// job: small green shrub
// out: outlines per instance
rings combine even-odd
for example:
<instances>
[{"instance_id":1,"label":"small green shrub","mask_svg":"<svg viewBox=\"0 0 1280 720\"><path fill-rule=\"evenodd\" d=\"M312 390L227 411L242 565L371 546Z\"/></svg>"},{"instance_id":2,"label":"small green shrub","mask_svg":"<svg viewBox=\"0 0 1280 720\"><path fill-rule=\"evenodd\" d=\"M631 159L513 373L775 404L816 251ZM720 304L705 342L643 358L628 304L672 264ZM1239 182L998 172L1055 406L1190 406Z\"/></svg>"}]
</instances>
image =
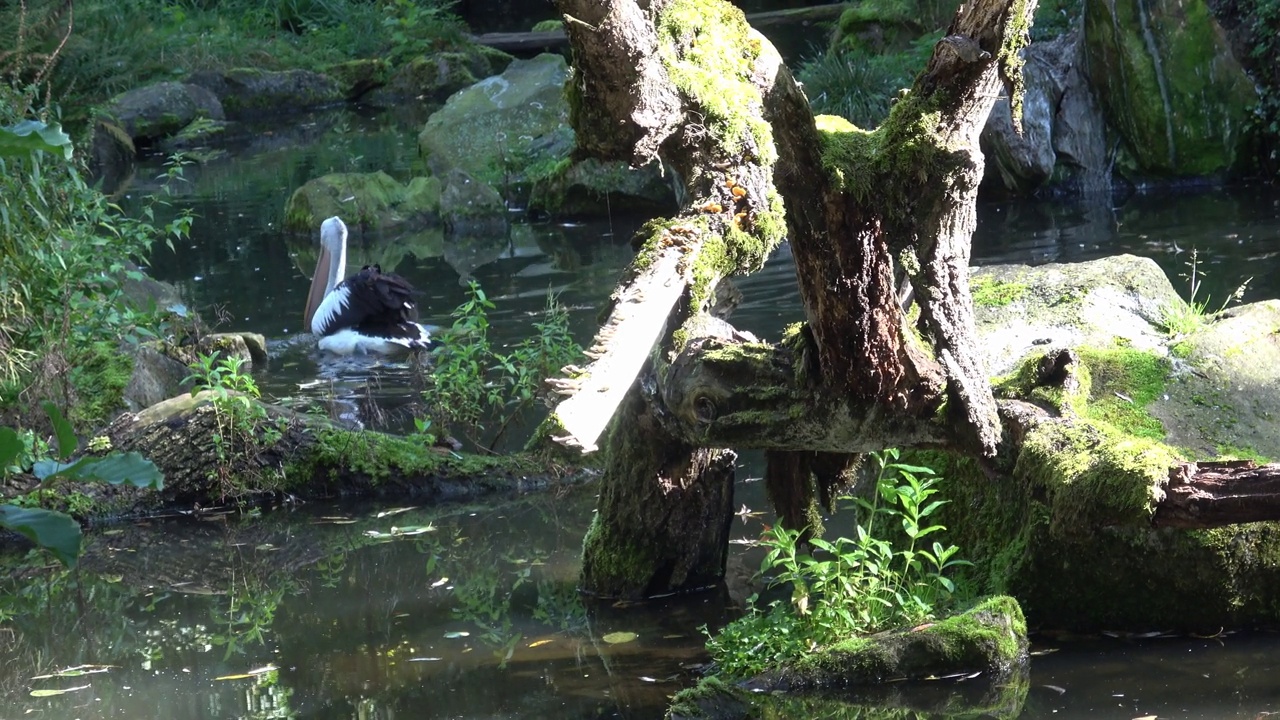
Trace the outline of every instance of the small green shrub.
<instances>
[{"instance_id":1,"label":"small green shrub","mask_svg":"<svg viewBox=\"0 0 1280 720\"><path fill-rule=\"evenodd\" d=\"M763 609L753 603L747 614L710 638L707 645L722 674L732 677L749 676L796 660L814 651L850 637L927 621L949 605L956 588L946 571L967 563L955 557L959 549L928 538L945 528L928 520L946 501L933 499L938 481L931 469L897 463L897 450L872 455L879 469L872 498L848 497L862 514L853 539L843 537L834 541L810 540L818 554L805 553L799 542L803 532L775 526L767 531L762 543L769 549L760 572L772 575L771 585L791 585L790 602L776 600ZM900 531L904 538L897 544L882 538ZM894 525L886 534L885 523Z\"/></svg>"},{"instance_id":2,"label":"small green shrub","mask_svg":"<svg viewBox=\"0 0 1280 720\"><path fill-rule=\"evenodd\" d=\"M1171 337L1178 338L1191 334L1200 328L1215 315L1222 312L1233 303L1241 300L1253 278L1247 278L1237 288L1216 310L1210 310L1210 296L1204 295L1204 300L1199 300L1204 273L1203 268L1198 259L1198 251L1193 248L1186 264L1188 272L1180 276L1188 281L1188 299L1164 305L1160 310L1159 327Z\"/></svg>"},{"instance_id":3,"label":"small green shrub","mask_svg":"<svg viewBox=\"0 0 1280 720\"><path fill-rule=\"evenodd\" d=\"M192 395L201 391L211 391L217 427L213 437L214 448L219 460L218 479L224 497L235 494L239 489L231 471L234 459L254 456L261 450L271 446L280 440L287 424L282 417L272 422L265 407L257 401L262 396L253 376L243 370L244 358L236 356L221 357L216 355L200 355L191 368L193 372L186 380L193 381Z\"/></svg>"},{"instance_id":4,"label":"small green shrub","mask_svg":"<svg viewBox=\"0 0 1280 720\"><path fill-rule=\"evenodd\" d=\"M580 359L582 352L569 331L567 310L549 293L542 319L532 324L536 333L522 341L507 353L498 352L489 341L487 312L495 307L478 284L471 282L467 300L452 312L453 326L443 335L444 343L427 374L424 395L429 415L440 425L454 428L476 445L480 445L488 423L497 423L486 446L492 451L512 423L543 394L541 383L565 366Z\"/></svg>"}]
</instances>

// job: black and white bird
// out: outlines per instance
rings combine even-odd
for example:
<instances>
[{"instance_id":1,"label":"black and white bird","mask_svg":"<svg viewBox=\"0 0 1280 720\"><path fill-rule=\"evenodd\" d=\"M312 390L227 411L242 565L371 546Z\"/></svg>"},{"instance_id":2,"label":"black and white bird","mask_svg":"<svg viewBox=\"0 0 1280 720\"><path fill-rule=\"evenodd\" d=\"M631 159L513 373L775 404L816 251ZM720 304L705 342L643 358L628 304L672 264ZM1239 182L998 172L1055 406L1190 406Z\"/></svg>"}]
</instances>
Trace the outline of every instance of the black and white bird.
<instances>
[{"instance_id":1,"label":"black and white bird","mask_svg":"<svg viewBox=\"0 0 1280 720\"><path fill-rule=\"evenodd\" d=\"M428 329L417 322L417 308L414 299L415 291L404 278L392 273L383 273L378 265L366 266L351 277L344 280L347 251L347 228L340 218L335 216L324 221L321 228L321 250L307 300L304 322L318 338L320 350L342 355L362 353L392 355L431 348L431 338Z\"/></svg>"}]
</instances>

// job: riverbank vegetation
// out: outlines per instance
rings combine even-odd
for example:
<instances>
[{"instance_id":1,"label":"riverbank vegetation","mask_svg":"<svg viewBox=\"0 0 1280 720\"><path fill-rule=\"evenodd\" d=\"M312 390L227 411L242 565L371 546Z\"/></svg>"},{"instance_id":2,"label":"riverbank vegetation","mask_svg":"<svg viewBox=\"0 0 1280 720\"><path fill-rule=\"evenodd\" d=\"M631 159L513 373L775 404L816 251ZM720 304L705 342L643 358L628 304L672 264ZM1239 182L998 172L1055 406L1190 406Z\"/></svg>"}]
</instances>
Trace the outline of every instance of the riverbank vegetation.
<instances>
[{"instance_id":1,"label":"riverbank vegetation","mask_svg":"<svg viewBox=\"0 0 1280 720\"><path fill-rule=\"evenodd\" d=\"M352 59L378 57L397 62L425 52L455 48L467 44L466 27L450 10L450 0L267 0L77 0L28 0L13 11L0 13L0 36L11 49L0 54L0 75L28 83L38 74L46 81L45 96L61 103L68 119L85 119L92 107L123 91L161 80L181 80L192 72L246 66L267 70L298 68L321 69L328 65Z\"/></svg>"}]
</instances>

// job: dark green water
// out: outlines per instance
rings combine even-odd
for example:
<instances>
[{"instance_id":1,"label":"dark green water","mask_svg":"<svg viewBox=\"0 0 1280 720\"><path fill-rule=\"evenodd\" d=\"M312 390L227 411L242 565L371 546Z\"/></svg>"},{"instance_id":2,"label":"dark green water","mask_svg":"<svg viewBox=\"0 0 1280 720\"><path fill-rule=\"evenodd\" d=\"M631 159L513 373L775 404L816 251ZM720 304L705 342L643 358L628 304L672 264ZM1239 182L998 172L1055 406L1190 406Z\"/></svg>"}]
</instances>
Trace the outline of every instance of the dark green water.
<instances>
[{"instance_id":1,"label":"dark green water","mask_svg":"<svg viewBox=\"0 0 1280 720\"><path fill-rule=\"evenodd\" d=\"M697 664L705 662L699 625L724 621L728 599L709 593L626 606L583 602L575 591L578 551L594 505L591 487L493 506L424 508L378 517L388 506L303 507L250 518L170 520L113 529L95 539L79 577L31 583L21 595L0 597L0 612L16 616L0 627L0 720L19 718L660 718L667 696L695 681ZM270 128L227 158L192 168L182 197L199 215L189 246L155 254L153 274L177 284L197 307L218 307L229 328L262 332L271 340L272 364L257 376L268 393L298 404L332 396L354 420L363 418L359 397L392 411L416 400L405 369L395 364L325 361L297 334L315 237L291 237L278 228L285 199L304 180L329 171L383 169L404 179L414 166L414 119L327 112L313 116L299 129ZM983 207L975 262L1066 262L1127 251L1152 257L1175 276L1194 247L1208 265L1207 292L1220 299L1252 274L1248 300L1280 296L1280 194L1246 190L1136 198L1117 208L1104 204ZM1037 648L1057 651L1034 658L1022 718L1252 718L1280 710L1280 640L1257 634L1208 639L1037 638ZM464 295L463 280L477 279L498 306L491 316L497 341L511 344L527 332L548 291L559 293L583 342L630 251L626 240L640 219L615 218L611 223L522 225L486 244L457 247L437 232L406 238L356 237L354 266L375 258L422 288L424 320L443 324ZM761 273L738 282L746 299L733 322L768 338L801 317L789 255L785 246ZM32 680L33 676L84 663L112 666L108 671L79 677ZM759 483L743 481L735 504L764 508ZM735 547L730 574L740 578L756 563ZM761 518L734 524L740 540L759 536ZM759 476L759 460L748 454L739 478ZM62 696L32 697L31 691L81 687ZM614 631L637 634L627 643L605 641Z\"/></svg>"}]
</instances>

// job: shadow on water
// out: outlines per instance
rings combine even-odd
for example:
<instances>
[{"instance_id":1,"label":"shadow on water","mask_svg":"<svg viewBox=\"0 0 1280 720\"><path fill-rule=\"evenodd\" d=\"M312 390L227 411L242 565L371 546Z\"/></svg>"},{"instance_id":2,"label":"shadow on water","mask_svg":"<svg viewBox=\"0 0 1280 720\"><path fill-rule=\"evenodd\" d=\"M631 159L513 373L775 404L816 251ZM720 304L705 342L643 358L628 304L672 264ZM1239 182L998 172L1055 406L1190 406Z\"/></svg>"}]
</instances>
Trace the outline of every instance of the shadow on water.
<instances>
[{"instance_id":1,"label":"shadow on water","mask_svg":"<svg viewBox=\"0 0 1280 720\"><path fill-rule=\"evenodd\" d=\"M45 557L32 555L0 594L0 716L207 718L242 717L377 718L402 717L659 718L670 694L693 683L704 656L699 625L725 622L729 598L710 592L627 606L582 602L576 590L578 555L595 500L588 489L486 507L451 506L394 513L376 506L307 507L260 516L158 521L98 533L78 575L48 574ZM316 237L293 237L279 229L282 209L291 189L324 172L385 170L403 181L415 171L414 124L386 116L328 113L308 119L315 131L260 140L191 168L181 201L199 216L189 245L152 257L152 274L178 285L194 306L219 310L226 328L261 332L269 338L271 364L255 373L268 394L301 404L329 398L357 420L367 416L366 401L390 415L418 400L411 373L405 364L327 360L298 329ZM974 262L1070 262L1126 252L1152 257L1176 277L1192 247L1204 254L1212 298L1225 298L1247 275L1255 276L1248 300L1280 297L1280 193L1249 190L1134 198L1118 208L1104 202L981 207ZM491 314L495 344L512 344L528 333L550 290L570 307L574 332L585 343L630 249L628 239L641 218L588 223L515 224L506 236L460 245L433 230L402 236L354 235L353 265L368 257L408 277L420 289L423 320L446 325L468 279L478 280L498 307ZM1275 682L1280 646L1271 634L1214 639L1042 641L1056 653L1034 658L1025 703L997 717L1253 717L1280 710L1280 685ZM789 250L784 245L759 274L737 280L745 298L733 322L768 339L802 317ZM769 519L745 515L735 520L729 591L739 600L759 557L743 550ZM764 509L758 454L746 453L735 504ZM828 704L793 711L829 717L909 717L915 711ZM83 663L114 666L103 674L36 680L32 677ZM33 697L30 691L82 687L64 695ZM157 174L157 165L140 169L139 178Z\"/></svg>"}]
</instances>

